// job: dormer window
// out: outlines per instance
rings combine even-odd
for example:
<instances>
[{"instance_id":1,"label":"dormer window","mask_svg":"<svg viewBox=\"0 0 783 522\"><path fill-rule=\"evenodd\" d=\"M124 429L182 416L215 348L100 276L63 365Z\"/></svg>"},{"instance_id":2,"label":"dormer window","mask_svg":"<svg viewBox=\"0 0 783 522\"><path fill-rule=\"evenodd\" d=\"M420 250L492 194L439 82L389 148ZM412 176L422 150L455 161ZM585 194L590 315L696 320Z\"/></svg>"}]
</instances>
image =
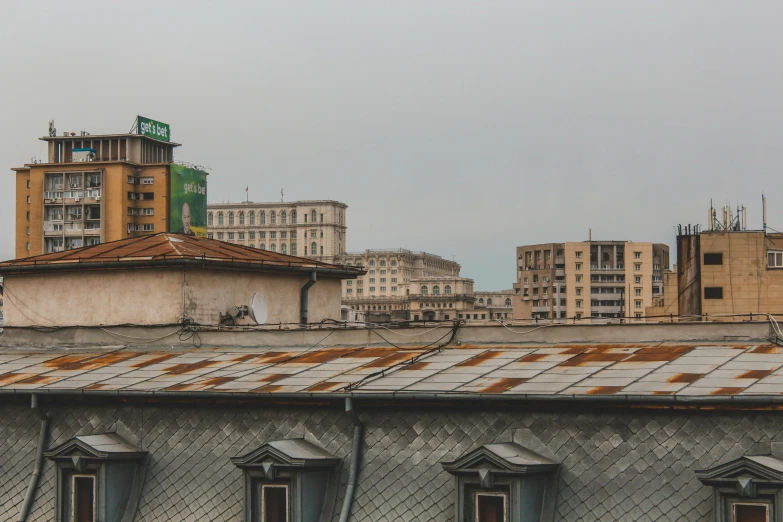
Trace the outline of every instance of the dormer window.
<instances>
[{"instance_id":1,"label":"dormer window","mask_svg":"<svg viewBox=\"0 0 783 522\"><path fill-rule=\"evenodd\" d=\"M755 455L742 457L704 470L696 471L697 478L704 484L713 487L713 522L771 522L779 519L783 494L783 456L775 455Z\"/></svg>"},{"instance_id":2,"label":"dormer window","mask_svg":"<svg viewBox=\"0 0 783 522\"><path fill-rule=\"evenodd\" d=\"M554 515L556 492L556 472L558 463L518 444L510 442L506 443L487 444L465 454L456 460L442 463L444 470L454 475L457 494L455 499L456 519L461 522L521 522L529 520L551 520Z\"/></svg>"},{"instance_id":3,"label":"dormer window","mask_svg":"<svg viewBox=\"0 0 783 522\"><path fill-rule=\"evenodd\" d=\"M54 520L58 522L90 522L132 519L136 511L144 482L147 453L132 445L115 433L105 433L96 435L78 436L44 453L45 456L57 464L57 477Z\"/></svg>"},{"instance_id":4,"label":"dormer window","mask_svg":"<svg viewBox=\"0 0 783 522\"><path fill-rule=\"evenodd\" d=\"M328 490L336 487L331 477L333 469L341 460L318 446L303 439L286 439L265 444L251 453L231 459L234 464L245 472L245 521L250 522L319 522ZM330 497L335 496L332 490Z\"/></svg>"}]
</instances>

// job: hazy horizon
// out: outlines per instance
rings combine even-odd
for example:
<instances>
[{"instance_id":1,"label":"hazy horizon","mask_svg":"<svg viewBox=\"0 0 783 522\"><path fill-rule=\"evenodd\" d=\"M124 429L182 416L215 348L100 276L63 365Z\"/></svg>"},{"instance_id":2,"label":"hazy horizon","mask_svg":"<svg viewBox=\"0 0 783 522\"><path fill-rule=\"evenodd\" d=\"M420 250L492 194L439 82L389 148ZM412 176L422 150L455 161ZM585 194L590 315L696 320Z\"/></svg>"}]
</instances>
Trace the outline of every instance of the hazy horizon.
<instances>
[{"instance_id":1,"label":"hazy horizon","mask_svg":"<svg viewBox=\"0 0 783 522\"><path fill-rule=\"evenodd\" d=\"M7 173L0 180L0 259L14 258L14 168L44 156L47 122L53 118L59 132L119 133L129 131L137 113L170 124L177 159L210 167L209 202L246 200L269 201L309 199L334 199L347 203L347 250L402 248L427 251L458 262L480 290L508 289L515 281L515 250L518 245L587 240L589 228L593 238L666 243L673 252L676 223L705 224L709 203L748 206L749 228L761 229L761 193L768 195L768 225L783 231L783 183L776 173L783 120L781 60L783 53L783 6L780 2L672 1L630 3L618 0L573 3L512 1L388 2L331 1L322 3L228 2L138 1L130 3L73 0L67 3L6 1L0 25L0 116L0 163Z\"/></svg>"}]
</instances>

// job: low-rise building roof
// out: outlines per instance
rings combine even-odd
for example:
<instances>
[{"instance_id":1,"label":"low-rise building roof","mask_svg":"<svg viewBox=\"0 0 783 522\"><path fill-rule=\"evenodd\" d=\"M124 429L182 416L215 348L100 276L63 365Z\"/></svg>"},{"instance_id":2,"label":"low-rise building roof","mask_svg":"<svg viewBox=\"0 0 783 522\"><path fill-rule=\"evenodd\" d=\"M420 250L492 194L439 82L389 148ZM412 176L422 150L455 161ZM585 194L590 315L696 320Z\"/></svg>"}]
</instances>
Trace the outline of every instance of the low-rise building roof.
<instances>
[{"instance_id":1,"label":"low-rise building roof","mask_svg":"<svg viewBox=\"0 0 783 522\"><path fill-rule=\"evenodd\" d=\"M361 269L325 263L311 259L286 255L278 253L196 236L162 232L79 248L8 261L0 262L0 274L35 271L50 271L78 267L86 269L110 269L143 266L167 266L187 264L213 265L254 270L289 271L316 270L319 274L352 277L363 274Z\"/></svg>"}]
</instances>

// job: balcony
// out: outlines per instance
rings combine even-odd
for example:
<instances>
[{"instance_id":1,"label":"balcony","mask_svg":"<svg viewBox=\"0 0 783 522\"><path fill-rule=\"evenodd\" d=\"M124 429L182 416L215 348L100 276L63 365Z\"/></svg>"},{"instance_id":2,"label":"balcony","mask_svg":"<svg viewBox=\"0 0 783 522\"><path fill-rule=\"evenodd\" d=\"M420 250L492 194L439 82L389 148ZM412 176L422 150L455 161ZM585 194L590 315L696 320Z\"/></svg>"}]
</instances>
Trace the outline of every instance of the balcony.
<instances>
[{"instance_id":1,"label":"balcony","mask_svg":"<svg viewBox=\"0 0 783 522\"><path fill-rule=\"evenodd\" d=\"M563 255L560 255L555 257L555 264L561 264L559 265L565 264L565 259Z\"/></svg>"},{"instance_id":2,"label":"balcony","mask_svg":"<svg viewBox=\"0 0 783 522\"><path fill-rule=\"evenodd\" d=\"M83 234L83 229L81 228L65 228L64 230L65 236L82 236Z\"/></svg>"},{"instance_id":3,"label":"balcony","mask_svg":"<svg viewBox=\"0 0 783 522\"><path fill-rule=\"evenodd\" d=\"M556 268L555 271L555 276L558 277L564 277L565 275L565 269L561 268Z\"/></svg>"},{"instance_id":4,"label":"balcony","mask_svg":"<svg viewBox=\"0 0 783 522\"><path fill-rule=\"evenodd\" d=\"M549 306L534 306L530 309L532 313L547 313L551 310Z\"/></svg>"},{"instance_id":5,"label":"balcony","mask_svg":"<svg viewBox=\"0 0 783 522\"><path fill-rule=\"evenodd\" d=\"M98 228L85 228L83 232L85 236L99 236L102 229Z\"/></svg>"}]
</instances>

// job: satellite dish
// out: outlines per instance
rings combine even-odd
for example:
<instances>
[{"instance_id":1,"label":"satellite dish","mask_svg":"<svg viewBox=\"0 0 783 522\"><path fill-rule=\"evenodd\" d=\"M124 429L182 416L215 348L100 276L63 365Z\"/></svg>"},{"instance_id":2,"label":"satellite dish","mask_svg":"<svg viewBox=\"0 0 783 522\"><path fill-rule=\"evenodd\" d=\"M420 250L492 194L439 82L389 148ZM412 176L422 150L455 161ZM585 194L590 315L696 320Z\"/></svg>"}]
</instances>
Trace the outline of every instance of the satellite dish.
<instances>
[{"instance_id":1,"label":"satellite dish","mask_svg":"<svg viewBox=\"0 0 783 522\"><path fill-rule=\"evenodd\" d=\"M257 324L264 324L267 322L268 312L268 307L267 302L263 294L259 293L255 293L251 299L250 304L251 316L256 323Z\"/></svg>"}]
</instances>

